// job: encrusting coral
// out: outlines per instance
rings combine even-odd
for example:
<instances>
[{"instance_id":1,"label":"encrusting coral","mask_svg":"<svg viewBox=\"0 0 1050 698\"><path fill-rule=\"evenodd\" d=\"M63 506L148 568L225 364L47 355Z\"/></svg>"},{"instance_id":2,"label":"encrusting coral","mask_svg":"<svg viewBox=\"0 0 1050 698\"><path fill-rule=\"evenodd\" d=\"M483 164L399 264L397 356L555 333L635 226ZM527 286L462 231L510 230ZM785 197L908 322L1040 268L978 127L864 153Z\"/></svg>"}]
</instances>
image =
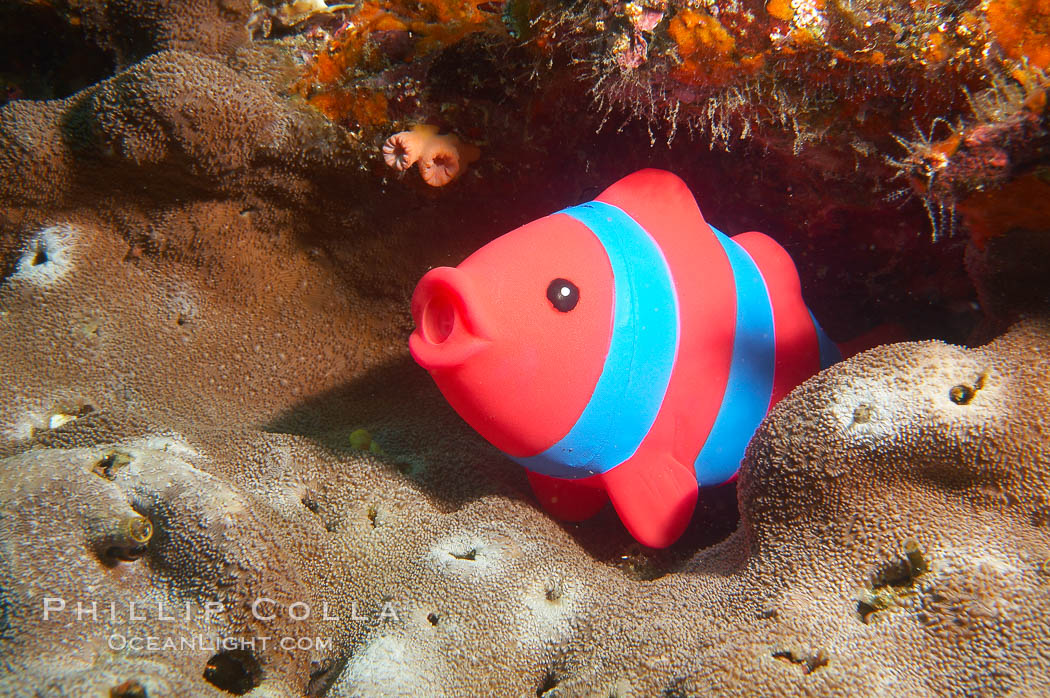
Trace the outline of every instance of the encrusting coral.
<instances>
[{"instance_id":1,"label":"encrusting coral","mask_svg":"<svg viewBox=\"0 0 1050 698\"><path fill-rule=\"evenodd\" d=\"M1030 320L984 348L968 350L936 342L889 345L858 355L805 383L775 408L748 451L739 487L741 527L722 543L693 553L696 530L670 561L653 558L640 573L637 548L608 511L587 524L564 527L538 509L520 472L461 425L428 380L403 357L345 387L316 352L335 346L344 351L363 336L359 308L317 303L314 289L334 288L334 268L226 223L212 232L218 270L251 250L250 268L270 271L215 288L210 273L149 256L128 258L126 241L104 224L65 223L63 272L44 285L14 274L0 284L0 359L17 378L0 386L0 452L5 454L0 537L13 552L0 562L0 587L7 604L2 692L19 696L27 685L80 694L139 686L150 695L507 695L678 694L879 695L889 686L904 694L1040 693L1050 689L1050 633L1047 628L1050 497L1050 323ZM390 455L366 454L350 445L362 423ZM697 519L698 530L717 524L708 508ZM153 648L130 639L156 637Z\"/></svg>"},{"instance_id":2,"label":"encrusting coral","mask_svg":"<svg viewBox=\"0 0 1050 698\"><path fill-rule=\"evenodd\" d=\"M443 186L464 173L468 165L480 158L480 150L474 145L466 143L453 134L440 134L438 127L430 125L417 125L410 130L397 133L387 139L382 148L385 163L394 170L403 171L416 164L424 181L431 186L438 187Z\"/></svg>"}]
</instances>

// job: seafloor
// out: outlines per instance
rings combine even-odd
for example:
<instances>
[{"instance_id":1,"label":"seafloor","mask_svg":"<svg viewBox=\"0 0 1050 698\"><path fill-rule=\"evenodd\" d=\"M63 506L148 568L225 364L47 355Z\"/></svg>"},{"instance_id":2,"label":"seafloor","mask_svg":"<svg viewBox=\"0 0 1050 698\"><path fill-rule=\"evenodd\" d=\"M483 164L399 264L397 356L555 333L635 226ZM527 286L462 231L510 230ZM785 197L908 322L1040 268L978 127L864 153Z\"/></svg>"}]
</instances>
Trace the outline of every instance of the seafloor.
<instances>
[{"instance_id":1,"label":"seafloor","mask_svg":"<svg viewBox=\"0 0 1050 698\"><path fill-rule=\"evenodd\" d=\"M13 0L0 10L0 694L14 696L354 696L1045 695L1050 692L1050 183L1050 4L1045 0L793 0L485 1ZM662 552L636 545L610 509L579 525L555 522L538 507L522 471L463 424L407 350L410 293L421 275L536 217L588 199L620 177L642 167L668 168L687 180L708 220L727 233L764 230L793 254L808 304L830 334L841 341L890 324L905 342L874 348L811 378L773 409L749 447L738 483L705 492L687 535ZM384 141L426 123L447 134L440 157L460 164L445 183L423 165L399 171L384 162Z\"/></svg>"}]
</instances>

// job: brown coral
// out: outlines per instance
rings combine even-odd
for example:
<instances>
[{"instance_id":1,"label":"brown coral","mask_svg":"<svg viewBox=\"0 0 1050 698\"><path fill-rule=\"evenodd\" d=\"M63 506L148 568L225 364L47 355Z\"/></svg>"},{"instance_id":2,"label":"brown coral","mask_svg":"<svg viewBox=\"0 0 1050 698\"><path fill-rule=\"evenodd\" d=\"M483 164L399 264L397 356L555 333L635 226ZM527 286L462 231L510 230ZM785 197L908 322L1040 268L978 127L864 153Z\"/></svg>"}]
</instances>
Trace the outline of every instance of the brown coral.
<instances>
[{"instance_id":1,"label":"brown coral","mask_svg":"<svg viewBox=\"0 0 1050 698\"><path fill-rule=\"evenodd\" d=\"M103 225L63 227L64 267L46 286L12 275L0 288L0 332L3 361L17 378L0 392L5 473L0 534L17 552L0 564L0 584L10 600L7 689L38 679L69 693L111 689L135 681L152 693L214 695L253 688L289 695L522 694L540 691L752 695L845 692L874 695L891 684L904 693L1040 692L1050 687L1045 609L1050 447L1045 438L1050 324L1029 322L984 349L967 350L935 342L882 347L822 373L779 404L753 442L740 482L741 528L727 540L670 566L653 559L640 580L634 546L609 512L584 525L564 529L536 507L519 472L466 430L428 382L396 349L393 362L369 375L345 364L334 377L317 347L347 348L360 333L361 311L304 298L312 284L333 293L332 268L259 240L247 223L214 236L213 264L223 268L233 251L255 247L250 268L286 269L261 282L246 277L216 293L206 275L172 263L126 258L126 242ZM155 635L175 639L216 632L229 637L322 637L322 646L112 652L111 639ZM138 598L192 608L189 619L75 618L76 601L119 605ZM250 606L258 598L327 609L338 621L255 618ZM363 454L345 446L349 433L365 423L390 456ZM45 623L40 613L44 597L63 598L68 605ZM149 520L152 535L132 534L130 521ZM222 603L222 618L202 619L208 602ZM364 377L341 388L339 376L354 370ZM374 346L401 346L397 331ZM215 220L223 209L212 207L199 220ZM994 674L971 670L994 661ZM70 331L90 319L95 330Z\"/></svg>"},{"instance_id":2,"label":"brown coral","mask_svg":"<svg viewBox=\"0 0 1050 698\"><path fill-rule=\"evenodd\" d=\"M179 177L209 178L215 185L237 189L251 189L260 169L249 175L247 167L255 165L288 178L287 187L300 188L303 172L347 154L335 127L310 111L290 108L277 97L267 84L218 61L195 54L163 50L111 78L66 99L54 102L13 102L0 109L0 183L9 197L24 201L55 201L78 194L81 187L152 188L171 191ZM76 176L68 170L72 159L79 159ZM19 135L28 132L36 134L28 140ZM31 169L24 166L27 161L37 163Z\"/></svg>"},{"instance_id":3,"label":"brown coral","mask_svg":"<svg viewBox=\"0 0 1050 698\"><path fill-rule=\"evenodd\" d=\"M74 0L70 4L73 10L72 19L78 23L82 23L94 34L102 45L115 51L123 64L127 65L159 50L171 49L182 50L203 54L229 54L249 40L245 28L250 16L251 0L148 0Z\"/></svg>"}]
</instances>

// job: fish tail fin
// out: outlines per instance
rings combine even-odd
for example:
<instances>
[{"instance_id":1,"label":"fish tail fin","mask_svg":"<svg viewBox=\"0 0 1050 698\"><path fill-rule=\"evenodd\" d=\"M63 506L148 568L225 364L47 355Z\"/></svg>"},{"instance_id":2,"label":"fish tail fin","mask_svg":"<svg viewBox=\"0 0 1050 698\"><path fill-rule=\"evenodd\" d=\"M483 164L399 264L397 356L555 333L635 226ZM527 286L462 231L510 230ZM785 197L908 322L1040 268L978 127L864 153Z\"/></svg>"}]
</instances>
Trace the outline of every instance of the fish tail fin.
<instances>
[{"instance_id":1,"label":"fish tail fin","mask_svg":"<svg viewBox=\"0 0 1050 698\"><path fill-rule=\"evenodd\" d=\"M675 542L684 532L690 521L696 505L698 487L693 468L682 465L667 453L644 453L640 451L629 459L601 475L610 499L623 523L634 538L641 543L652 548L664 548Z\"/></svg>"},{"instance_id":2,"label":"fish tail fin","mask_svg":"<svg viewBox=\"0 0 1050 698\"><path fill-rule=\"evenodd\" d=\"M604 506L608 498L596 476L577 480L557 478L530 471L526 471L531 486L544 509L556 519L573 522L582 521L592 517Z\"/></svg>"}]
</instances>

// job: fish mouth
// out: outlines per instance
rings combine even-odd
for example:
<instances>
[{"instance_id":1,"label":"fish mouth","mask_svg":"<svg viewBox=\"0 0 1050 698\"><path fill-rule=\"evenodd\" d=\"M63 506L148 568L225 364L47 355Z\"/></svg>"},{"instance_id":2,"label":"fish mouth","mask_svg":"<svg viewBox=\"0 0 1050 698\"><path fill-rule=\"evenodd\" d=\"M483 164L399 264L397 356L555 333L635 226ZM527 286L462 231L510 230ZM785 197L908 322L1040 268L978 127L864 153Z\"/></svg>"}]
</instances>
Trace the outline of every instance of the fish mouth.
<instances>
[{"instance_id":1,"label":"fish mouth","mask_svg":"<svg viewBox=\"0 0 1050 698\"><path fill-rule=\"evenodd\" d=\"M421 366L431 371L451 368L461 365L489 344L490 336L485 319L477 301L478 295L471 278L461 270L449 267L440 267L431 270L421 279L413 294L411 311L416 327L409 340L410 353Z\"/></svg>"}]
</instances>

